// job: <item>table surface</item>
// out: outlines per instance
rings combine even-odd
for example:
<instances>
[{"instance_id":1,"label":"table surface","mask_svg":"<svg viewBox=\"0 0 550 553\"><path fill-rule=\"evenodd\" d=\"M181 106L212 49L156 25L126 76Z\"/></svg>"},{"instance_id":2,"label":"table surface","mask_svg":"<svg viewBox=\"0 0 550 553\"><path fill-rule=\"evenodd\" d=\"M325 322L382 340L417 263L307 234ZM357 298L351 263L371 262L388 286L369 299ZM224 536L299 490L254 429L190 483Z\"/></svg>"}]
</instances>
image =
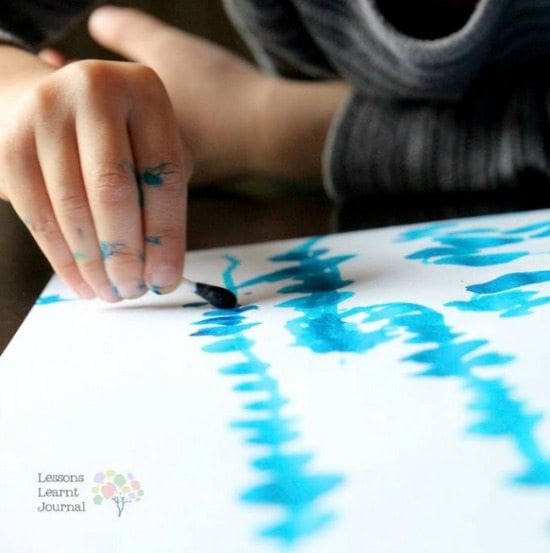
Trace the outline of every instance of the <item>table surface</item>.
<instances>
[{"instance_id":1,"label":"table surface","mask_svg":"<svg viewBox=\"0 0 550 553\"><path fill-rule=\"evenodd\" d=\"M346 204L331 203L319 187L301 187L297 190L288 185L255 193L221 186L192 191L189 204L188 223L188 246L190 250L250 243L434 220L550 207L550 183L531 178L527 184L520 184L512 190L480 193L384 196L373 196ZM10 205L0 201L0 352L5 348L51 276L51 269L25 228L15 215Z\"/></svg>"}]
</instances>

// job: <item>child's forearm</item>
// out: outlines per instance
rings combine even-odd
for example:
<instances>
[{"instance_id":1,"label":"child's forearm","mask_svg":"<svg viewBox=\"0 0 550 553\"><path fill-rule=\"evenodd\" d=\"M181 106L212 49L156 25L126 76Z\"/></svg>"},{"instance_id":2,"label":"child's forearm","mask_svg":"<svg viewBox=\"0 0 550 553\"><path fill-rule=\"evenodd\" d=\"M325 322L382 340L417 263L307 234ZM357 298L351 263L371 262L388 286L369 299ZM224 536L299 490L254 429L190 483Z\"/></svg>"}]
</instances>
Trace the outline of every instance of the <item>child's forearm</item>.
<instances>
[{"instance_id":1,"label":"child's forearm","mask_svg":"<svg viewBox=\"0 0 550 553\"><path fill-rule=\"evenodd\" d=\"M320 82L291 81L284 79L271 79L270 83L266 85L263 92L264 96L258 117L258 147L260 151L256 158L261 166L255 168L260 172L286 178L319 178L321 174L322 156L329 127L337 111L350 91L350 86L340 81Z\"/></svg>"}]
</instances>

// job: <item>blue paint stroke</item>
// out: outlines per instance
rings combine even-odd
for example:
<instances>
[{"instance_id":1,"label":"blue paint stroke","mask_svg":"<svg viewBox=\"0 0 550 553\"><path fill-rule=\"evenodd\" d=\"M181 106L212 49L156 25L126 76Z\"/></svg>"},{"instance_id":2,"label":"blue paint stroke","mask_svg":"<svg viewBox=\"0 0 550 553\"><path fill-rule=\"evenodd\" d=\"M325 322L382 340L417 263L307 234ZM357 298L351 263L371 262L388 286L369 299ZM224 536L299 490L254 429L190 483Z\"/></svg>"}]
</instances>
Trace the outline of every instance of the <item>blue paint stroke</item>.
<instances>
[{"instance_id":1,"label":"blue paint stroke","mask_svg":"<svg viewBox=\"0 0 550 553\"><path fill-rule=\"evenodd\" d=\"M550 282L550 271L536 271L532 272L521 272L504 275L485 283L467 286L467 290L475 293L486 294L491 294L508 290L536 283L546 282Z\"/></svg>"},{"instance_id":2,"label":"blue paint stroke","mask_svg":"<svg viewBox=\"0 0 550 553\"><path fill-rule=\"evenodd\" d=\"M47 305L64 302L71 301L76 301L78 298L69 298L63 297L59 294L54 294L50 295L41 296L36 300L35 305Z\"/></svg>"},{"instance_id":3,"label":"blue paint stroke","mask_svg":"<svg viewBox=\"0 0 550 553\"><path fill-rule=\"evenodd\" d=\"M486 437L496 436L508 438L515 447L524 463L523 474L512 479L516 484L550 486L550 461L537 441L536 426L544 416L529 413L525 403L511 398L511 391L500 378L483 378L476 375L475 368L502 367L514 360L512 355L485 350L489 343L486 339L467 339L447 325L442 314L431 308L416 304L398 302L345 309L338 306L353 296L353 292L340 290L352 283L342 278L338 266L353 255L326 256L330 250L315 247L320 238L313 238L284 254L269 258L273 262L292 262L291 266L244 281L236 289L285 280L293 282L277 291L281 294L299 294L296 298L278 304L278 307L291 309L300 313L299 317L288 322L286 326L296 340L295 345L307 348L316 353L343 352L363 353L380 345L398 339L416 346L419 350L400 360L423 365L423 369L415 374L415 377L458 378L474 397L468 408L480 415L480 419L467 429L468 433Z\"/></svg>"},{"instance_id":4,"label":"blue paint stroke","mask_svg":"<svg viewBox=\"0 0 550 553\"><path fill-rule=\"evenodd\" d=\"M294 338L296 347L304 347L315 353L322 354L333 352L363 354L385 343L400 339L415 350L400 360L423 367L412 376L419 378L448 378L459 379L472 398L467 407L477 418L465 432L484 438L498 437L507 439L514 447L523 464L520 472L506 479L509 484L524 486L550 486L550 460L537 439L537 428L544 415L529 412L526 402L513 399L513 390L507 386L502 378L494 376L482 377L475 373L480 368L490 369L503 368L515 358L510 355L488 350L489 341L478 338L467 338L447 325L442 314L431 308L417 304L396 302L377 305L349 307L342 306L356 294L346 289L353 281L342 278L339 267L355 255L330 255L329 249L317 247L321 238L312 238L285 253L269 258L274 263L284 263L283 268L236 283L234 276L240 260L228 256L229 265L224 274L225 285L234 292L262 284L288 281L277 293L293 297L276 305L280 308L293 309L299 316L288 321L286 327ZM254 327L242 317L232 321L225 311L217 311L208 316L218 320L215 326L208 326L208 319L197 324L204 326L197 334L215 336L219 341L202 349L211 353L240 352L242 359L238 362L221 368L223 374L248 378L234 388L238 393L263 392L266 398L246 404L247 411L269 411L270 417L235 422L234 427L248 430L251 434L249 442L262 444L269 441L265 436L277 436L272 451L279 451L286 438L296 439L291 422L280 411L286 400L280 396L277 383L267 374L268 366L253 354L253 341L244 334ZM277 466L278 472L268 472L274 481L242 496L244 501L275 502L277 498L289 497L280 492L280 484L304 476L300 471L306 465L289 463L288 469L280 470L283 463L270 461L271 454L266 460L258 459L253 466L260 470L272 471ZM296 524L293 504L285 504L288 521L265 530L260 535L282 537L286 543L293 543L301 536L314 531L333 517L330 513L316 514L305 527ZM333 474L320 490L324 493L341 482L341 477ZM306 503L298 502L311 508L315 493L309 490ZM310 459L310 454L299 454L300 463ZM231 334L231 325L238 329L238 334Z\"/></svg>"},{"instance_id":5,"label":"blue paint stroke","mask_svg":"<svg viewBox=\"0 0 550 553\"><path fill-rule=\"evenodd\" d=\"M393 303L356 309L367 314L365 322L375 322L386 321L388 335L392 330L407 336L404 343L434 344L401 360L425 365L424 369L415 375L419 377L459 378L465 387L474 397L467 407L479 416L478 420L467 428L467 433L485 437L505 437L513 444L524 464L522 473L512 478L510 482L521 485L550 486L550 460L537 441L536 427L543 418L542 414L532 414L528 412L526 402L512 399L513 389L506 386L502 378L484 378L476 374L475 368L504 366L513 360L514 356L493 352L478 353L479 349L487 345L489 341L481 339L459 340L461 335L454 332L445 323L442 315L434 310L414 304L399 304Z\"/></svg>"},{"instance_id":6,"label":"blue paint stroke","mask_svg":"<svg viewBox=\"0 0 550 553\"><path fill-rule=\"evenodd\" d=\"M313 453L297 450L296 443L300 437L296 421L283 413L288 401L280 392L278 382L269 372L270 365L258 357L254 352L255 341L246 334L260 323L247 319L247 312L257 310L256 306L206 311L203 319L193 323L201 327L192 336L215 338L201 349L207 353L239 356L236 362L224 365L219 370L222 375L240 378L233 388L235 392L243 395L246 416L231 423L231 427L246 433L245 441L248 445L262 448L250 465L262 475L262 481L240 495L240 499L247 504L277 506L282 510L282 519L259 529L258 536L274 539L285 545L292 545L307 536L316 533L333 521L336 514L319 506L320 499L343 482L342 475L314 472L310 465L314 459ZM234 288L231 272L240 263L236 258L228 258L229 266L224 275L225 286L230 289Z\"/></svg>"},{"instance_id":7,"label":"blue paint stroke","mask_svg":"<svg viewBox=\"0 0 550 553\"><path fill-rule=\"evenodd\" d=\"M505 232L508 234L528 234L530 238L539 238L550 237L550 221L544 221L531 224L507 231Z\"/></svg>"},{"instance_id":8,"label":"blue paint stroke","mask_svg":"<svg viewBox=\"0 0 550 553\"><path fill-rule=\"evenodd\" d=\"M517 272L504 275L484 283L467 286L467 290L474 293L468 301L453 301L445 304L463 311L476 312L498 312L502 318L530 315L534 308L550 304L550 296L540 296L538 291L528 291L518 289L536 283L550 282L550 271L535 271L531 272Z\"/></svg>"},{"instance_id":9,"label":"blue paint stroke","mask_svg":"<svg viewBox=\"0 0 550 553\"><path fill-rule=\"evenodd\" d=\"M509 230L503 230L493 227L455 230L451 232L452 224L433 224L411 229L401 234L398 241L404 242L428 238L435 242L437 246L421 249L407 256L407 259L420 260L424 263L459 265L468 266L486 266L510 263L531 253L523 250L501 252L489 251L516 244L522 243L528 240L544 238L550 236L550 222L540 222Z\"/></svg>"}]
</instances>

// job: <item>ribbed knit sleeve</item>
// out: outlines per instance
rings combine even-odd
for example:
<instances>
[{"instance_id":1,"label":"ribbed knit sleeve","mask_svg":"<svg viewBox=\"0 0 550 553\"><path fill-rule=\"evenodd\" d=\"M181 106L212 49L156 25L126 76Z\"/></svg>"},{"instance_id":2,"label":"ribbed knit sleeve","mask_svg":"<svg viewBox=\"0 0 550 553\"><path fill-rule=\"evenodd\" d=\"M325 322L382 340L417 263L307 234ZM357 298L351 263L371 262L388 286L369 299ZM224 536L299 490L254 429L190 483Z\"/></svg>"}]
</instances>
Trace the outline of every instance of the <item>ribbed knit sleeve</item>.
<instances>
[{"instance_id":1,"label":"ribbed knit sleeve","mask_svg":"<svg viewBox=\"0 0 550 553\"><path fill-rule=\"evenodd\" d=\"M49 42L64 32L68 26L94 4L94 0L72 0L68 1L54 0L0 0L0 41L16 44L35 50Z\"/></svg>"},{"instance_id":2,"label":"ribbed knit sleeve","mask_svg":"<svg viewBox=\"0 0 550 553\"><path fill-rule=\"evenodd\" d=\"M265 71L285 76L290 75L299 75L311 77L326 77L335 75L324 53L317 44L305 26L297 9L291 0L224 0L225 9L232 22L245 41L259 64Z\"/></svg>"},{"instance_id":3,"label":"ribbed knit sleeve","mask_svg":"<svg viewBox=\"0 0 550 553\"><path fill-rule=\"evenodd\" d=\"M348 100L333 123L325 149L324 181L328 194L337 200L378 192L389 193L412 192L485 190L512 185L519 174L529 169L548 176L550 135L548 121L549 80L544 76L543 67L533 66L533 75L516 76L512 83L505 75L491 75L477 83L471 93L457 102L391 101L367 97L354 93Z\"/></svg>"},{"instance_id":4,"label":"ribbed knit sleeve","mask_svg":"<svg viewBox=\"0 0 550 553\"><path fill-rule=\"evenodd\" d=\"M433 40L417 39L403 34L395 29L381 14L373 0L296 0L295 5L305 26L339 75L355 86L360 93L383 98L404 99L452 100L461 97L482 66L491 58L495 37L502 28L504 9L510 0L480 0L462 28L447 36Z\"/></svg>"},{"instance_id":5,"label":"ribbed knit sleeve","mask_svg":"<svg viewBox=\"0 0 550 553\"><path fill-rule=\"evenodd\" d=\"M347 198L375 192L487 189L512 183L519 173L530 168L548 175L548 97L547 62L535 60L550 57L550 0L479 0L463 25L451 34L432 40L422 40L402 34L380 13L375 0L226 0L240 6L240 27L252 36L265 57L290 60L304 67L315 65L328 76L336 74L352 85L353 91L333 120L324 152L324 180L328 193L335 198Z\"/></svg>"},{"instance_id":6,"label":"ribbed knit sleeve","mask_svg":"<svg viewBox=\"0 0 550 553\"><path fill-rule=\"evenodd\" d=\"M466 25L454 34L437 40L423 41L400 35L372 10L367 17L371 47L382 51L369 75L361 70L353 73L353 66L345 60L333 60L341 69L341 73L357 86L333 121L325 147L323 176L326 190L332 198L341 199L377 192L465 191L495 188L513 184L521 172L532 170L548 175L549 139L546 61L537 62L537 58L550 53L549 32L540 32L545 27L550 31L550 2L543 11L540 2L503 2L480 0ZM355 45L373 64L374 60L365 49ZM328 37L328 32L322 31L319 36Z\"/></svg>"}]
</instances>

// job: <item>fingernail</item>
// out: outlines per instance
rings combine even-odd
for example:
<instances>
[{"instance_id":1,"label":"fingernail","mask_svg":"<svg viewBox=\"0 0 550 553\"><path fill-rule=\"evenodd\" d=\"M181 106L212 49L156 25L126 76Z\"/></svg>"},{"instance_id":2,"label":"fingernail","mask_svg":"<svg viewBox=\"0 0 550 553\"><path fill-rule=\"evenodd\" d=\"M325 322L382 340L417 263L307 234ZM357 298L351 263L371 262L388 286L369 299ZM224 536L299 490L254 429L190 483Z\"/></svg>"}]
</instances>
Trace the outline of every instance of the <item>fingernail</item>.
<instances>
[{"instance_id":1,"label":"fingernail","mask_svg":"<svg viewBox=\"0 0 550 553\"><path fill-rule=\"evenodd\" d=\"M157 294L161 294L171 289L177 285L181 279L181 273L172 266L161 266L154 270L148 279L148 285L150 290Z\"/></svg>"},{"instance_id":2,"label":"fingernail","mask_svg":"<svg viewBox=\"0 0 550 553\"><path fill-rule=\"evenodd\" d=\"M76 289L76 291L80 298L86 300L92 299L96 297L96 295L92 288L87 284L88 283L82 282Z\"/></svg>"}]
</instances>

